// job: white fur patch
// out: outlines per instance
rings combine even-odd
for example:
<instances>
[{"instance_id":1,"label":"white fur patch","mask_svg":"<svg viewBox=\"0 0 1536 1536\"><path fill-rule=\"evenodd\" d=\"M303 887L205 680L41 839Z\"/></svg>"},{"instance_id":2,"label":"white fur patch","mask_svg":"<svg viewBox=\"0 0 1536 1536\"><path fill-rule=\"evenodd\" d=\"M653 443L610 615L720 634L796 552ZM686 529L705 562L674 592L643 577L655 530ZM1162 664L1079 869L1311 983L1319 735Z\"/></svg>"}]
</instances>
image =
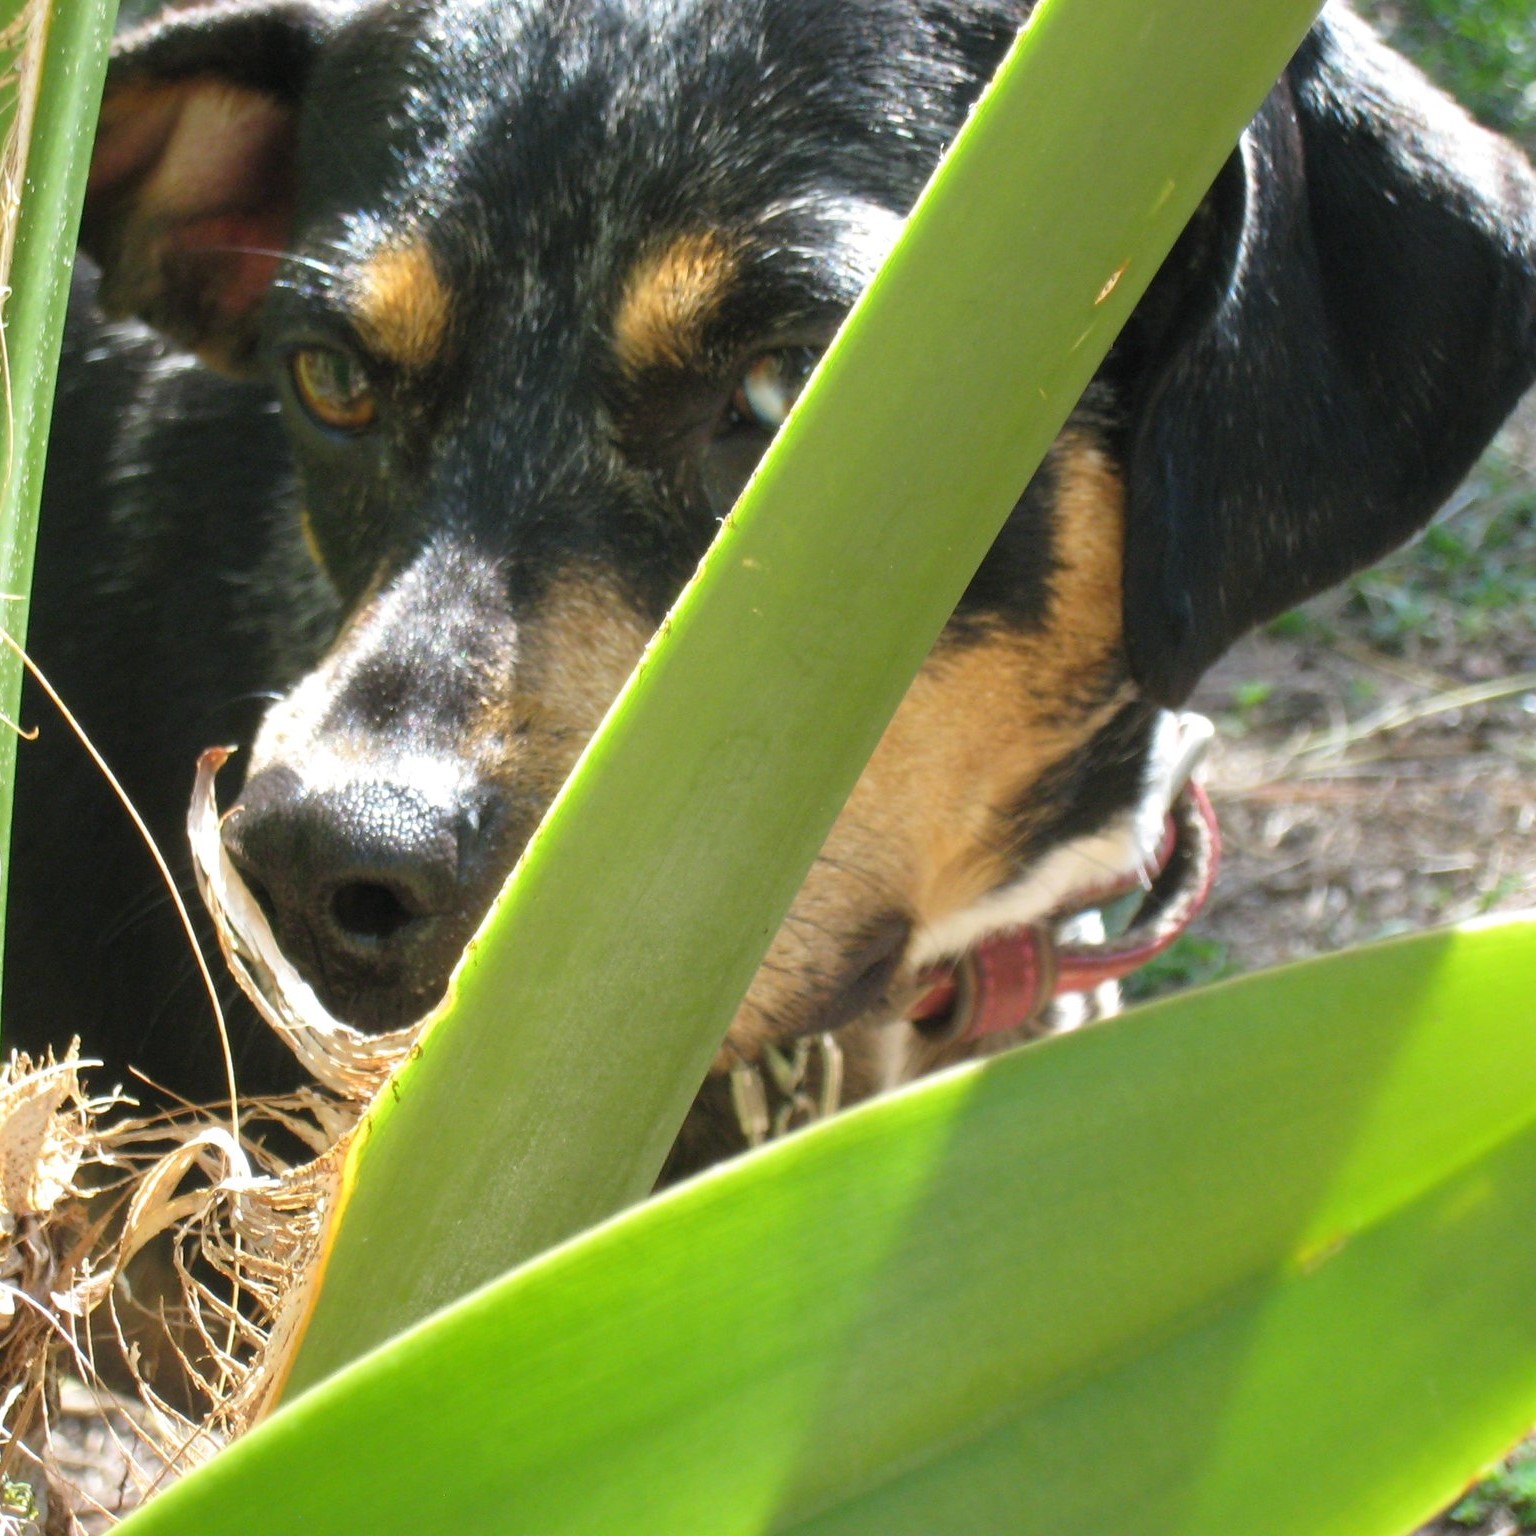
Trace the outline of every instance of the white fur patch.
<instances>
[{"instance_id":1,"label":"white fur patch","mask_svg":"<svg viewBox=\"0 0 1536 1536\"><path fill-rule=\"evenodd\" d=\"M1155 728L1146 766L1143 797L1137 805L1095 833L1052 850L1018 882L988 894L981 901L915 934L906 961L916 971L942 960L957 958L992 934L1017 928L1073 908L1074 900L1131 876L1145 880L1162 838L1167 811L1209 743L1214 729L1202 715L1162 713Z\"/></svg>"}]
</instances>

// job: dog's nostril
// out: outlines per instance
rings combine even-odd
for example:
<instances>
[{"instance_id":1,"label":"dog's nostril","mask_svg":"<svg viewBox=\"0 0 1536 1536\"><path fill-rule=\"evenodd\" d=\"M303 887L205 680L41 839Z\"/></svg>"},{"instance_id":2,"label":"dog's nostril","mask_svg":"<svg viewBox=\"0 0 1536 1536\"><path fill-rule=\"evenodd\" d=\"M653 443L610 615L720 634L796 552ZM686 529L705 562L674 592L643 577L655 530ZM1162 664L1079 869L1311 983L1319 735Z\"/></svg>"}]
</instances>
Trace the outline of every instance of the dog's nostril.
<instances>
[{"instance_id":1,"label":"dog's nostril","mask_svg":"<svg viewBox=\"0 0 1536 1536\"><path fill-rule=\"evenodd\" d=\"M331 902L332 915L339 928L351 938L378 943L386 942L415 920L415 915L389 886L371 882L355 881L340 886L333 894Z\"/></svg>"}]
</instances>

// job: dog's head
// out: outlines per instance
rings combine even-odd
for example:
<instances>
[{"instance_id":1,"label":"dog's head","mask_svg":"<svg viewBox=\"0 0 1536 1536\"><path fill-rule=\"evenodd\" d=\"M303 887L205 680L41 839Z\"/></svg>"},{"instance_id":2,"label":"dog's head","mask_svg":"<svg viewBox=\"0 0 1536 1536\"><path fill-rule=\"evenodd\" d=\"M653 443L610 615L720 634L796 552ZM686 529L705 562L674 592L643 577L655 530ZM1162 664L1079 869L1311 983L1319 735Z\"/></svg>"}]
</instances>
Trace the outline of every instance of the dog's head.
<instances>
[{"instance_id":1,"label":"dog's head","mask_svg":"<svg viewBox=\"0 0 1536 1536\"><path fill-rule=\"evenodd\" d=\"M400 1023L436 998L465 939L739 490L1029 7L967 0L685 0L675 5L432 0L335 10L267 0L188 12L127 40L113 65L84 226L110 309L136 312L225 371L268 378L279 400L301 476L303 526L349 615L325 662L270 713L227 835L294 956L338 1013L371 1025ZM1530 170L1343 14L1329 13L1264 107L1033 482L885 735L773 945L731 1034L744 1053L765 1039L902 1015L918 968L1004 923L1044 916L1081 885L1136 868L1161 825L1178 734L1169 713L1234 637L1406 538L1450 491L1529 379L1536 359L1536 231ZM1029 252L997 284L1028 281Z\"/></svg>"}]
</instances>

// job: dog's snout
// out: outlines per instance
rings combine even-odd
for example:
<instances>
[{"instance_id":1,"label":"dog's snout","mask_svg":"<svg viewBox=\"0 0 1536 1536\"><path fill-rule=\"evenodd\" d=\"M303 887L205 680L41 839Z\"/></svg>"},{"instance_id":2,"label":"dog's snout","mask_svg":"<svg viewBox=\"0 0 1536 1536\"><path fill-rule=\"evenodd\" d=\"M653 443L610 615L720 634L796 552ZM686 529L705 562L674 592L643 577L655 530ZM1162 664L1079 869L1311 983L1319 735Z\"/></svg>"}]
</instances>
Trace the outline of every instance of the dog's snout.
<instances>
[{"instance_id":1,"label":"dog's snout","mask_svg":"<svg viewBox=\"0 0 1536 1536\"><path fill-rule=\"evenodd\" d=\"M388 1027L401 1019L375 1017L375 995L401 994L388 1011L429 1006L441 988L484 898L474 878L484 813L462 793L370 776L327 788L311 788L285 767L271 767L256 775L224 821L225 848L269 915L280 943L314 982L329 1005L359 1023Z\"/></svg>"}]
</instances>

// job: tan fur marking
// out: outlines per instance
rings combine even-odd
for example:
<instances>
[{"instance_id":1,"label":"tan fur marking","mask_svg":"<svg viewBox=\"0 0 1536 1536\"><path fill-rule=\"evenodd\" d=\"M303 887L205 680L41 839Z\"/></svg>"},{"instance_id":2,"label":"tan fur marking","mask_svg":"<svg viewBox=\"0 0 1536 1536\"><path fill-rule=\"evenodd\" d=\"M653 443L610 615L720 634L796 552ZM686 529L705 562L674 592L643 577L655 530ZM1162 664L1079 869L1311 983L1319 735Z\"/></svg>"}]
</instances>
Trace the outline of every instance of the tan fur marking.
<instances>
[{"instance_id":1,"label":"tan fur marking","mask_svg":"<svg viewBox=\"0 0 1536 1536\"><path fill-rule=\"evenodd\" d=\"M889 913L906 914L921 928L963 910L1017 874L1010 863L1005 819L1049 769L1086 743L1130 698L1130 684L1123 680L1121 587L1123 489L1110 463L1090 444L1063 438L1053 452L1059 483L1055 524L1057 562L1045 622L1032 633L999 628L989 636L941 646L919 672L825 844L733 1025L728 1048L754 1057L764 1043L802 1025L803 996L848 957L826 940L858 934L861 926Z\"/></svg>"},{"instance_id":2,"label":"tan fur marking","mask_svg":"<svg viewBox=\"0 0 1536 1536\"><path fill-rule=\"evenodd\" d=\"M513 743L521 744L506 762L507 777L514 778L518 793L538 799L554 796L635 665L652 634L648 621L612 586L600 578L584 573L558 577L520 628L520 652L515 687L482 721L473 747L482 763L491 763Z\"/></svg>"},{"instance_id":3,"label":"tan fur marking","mask_svg":"<svg viewBox=\"0 0 1536 1536\"><path fill-rule=\"evenodd\" d=\"M385 248L368 261L359 275L354 294L354 314L360 332L368 346L387 359L406 368L424 368L439 359L446 343L452 312L451 297L443 282L426 241L417 239L407 244Z\"/></svg>"},{"instance_id":4,"label":"tan fur marking","mask_svg":"<svg viewBox=\"0 0 1536 1536\"><path fill-rule=\"evenodd\" d=\"M642 260L630 274L617 310L614 326L614 349L622 368L634 375L655 367L683 367L700 341L703 326L717 309L736 274L737 259L717 232L687 234Z\"/></svg>"}]
</instances>

